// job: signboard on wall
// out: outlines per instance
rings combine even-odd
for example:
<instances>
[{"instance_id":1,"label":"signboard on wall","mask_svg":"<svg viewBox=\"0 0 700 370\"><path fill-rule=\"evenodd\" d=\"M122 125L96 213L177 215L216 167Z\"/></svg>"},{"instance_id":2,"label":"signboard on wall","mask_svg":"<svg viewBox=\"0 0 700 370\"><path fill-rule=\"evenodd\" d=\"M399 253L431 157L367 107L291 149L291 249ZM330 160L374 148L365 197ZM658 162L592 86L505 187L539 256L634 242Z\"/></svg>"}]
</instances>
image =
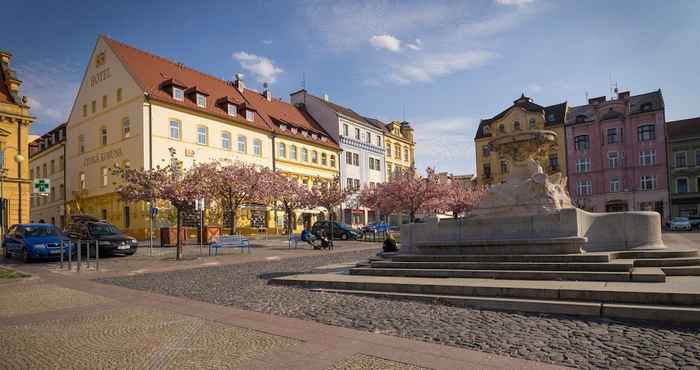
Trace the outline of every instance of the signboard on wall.
<instances>
[{"instance_id":1,"label":"signboard on wall","mask_svg":"<svg viewBox=\"0 0 700 370\"><path fill-rule=\"evenodd\" d=\"M46 178L37 178L33 180L32 185L32 194L47 195L50 193L50 179Z\"/></svg>"}]
</instances>

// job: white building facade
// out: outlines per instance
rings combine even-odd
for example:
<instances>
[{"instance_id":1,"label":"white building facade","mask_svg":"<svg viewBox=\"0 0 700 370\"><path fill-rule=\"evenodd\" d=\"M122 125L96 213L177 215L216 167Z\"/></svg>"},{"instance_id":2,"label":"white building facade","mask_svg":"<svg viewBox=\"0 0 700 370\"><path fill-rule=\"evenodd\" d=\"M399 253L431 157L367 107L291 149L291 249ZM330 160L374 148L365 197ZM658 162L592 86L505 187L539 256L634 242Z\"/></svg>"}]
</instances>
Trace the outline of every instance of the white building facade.
<instances>
[{"instance_id":1,"label":"white building facade","mask_svg":"<svg viewBox=\"0 0 700 370\"><path fill-rule=\"evenodd\" d=\"M343 188L353 190L355 194L352 199L342 206L341 215L342 221L354 227L365 225L379 220L381 215L375 210L360 207L357 199L360 190L364 187L373 187L385 181L384 133L382 125L376 125L350 109L331 102L324 98L320 98L310 94L303 90L291 93L291 103L302 107L322 126L332 139L340 144L340 177Z\"/></svg>"}]
</instances>

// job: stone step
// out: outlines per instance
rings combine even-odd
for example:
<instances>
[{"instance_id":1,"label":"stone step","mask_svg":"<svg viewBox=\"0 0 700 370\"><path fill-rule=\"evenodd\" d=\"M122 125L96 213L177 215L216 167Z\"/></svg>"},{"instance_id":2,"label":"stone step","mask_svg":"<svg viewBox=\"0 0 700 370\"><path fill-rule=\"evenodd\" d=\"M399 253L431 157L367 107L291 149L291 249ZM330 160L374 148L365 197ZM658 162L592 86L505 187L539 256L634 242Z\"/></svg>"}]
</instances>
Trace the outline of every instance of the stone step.
<instances>
[{"instance_id":1,"label":"stone step","mask_svg":"<svg viewBox=\"0 0 700 370\"><path fill-rule=\"evenodd\" d=\"M443 295L555 300L671 306L691 306L700 308L700 291L694 283L687 286L676 283L617 283L554 281L532 281L454 278L448 279L374 276L339 274L303 274L270 279L269 284L314 288L377 291L395 293ZM688 279L688 277L678 277L674 279Z\"/></svg>"},{"instance_id":2,"label":"stone step","mask_svg":"<svg viewBox=\"0 0 700 370\"><path fill-rule=\"evenodd\" d=\"M453 255L496 254L563 254L580 253L582 247L588 239L584 237L555 237L557 238L535 239L509 239L467 240L461 239L457 240L435 241L418 241L413 243L412 247L422 255Z\"/></svg>"},{"instance_id":3,"label":"stone step","mask_svg":"<svg viewBox=\"0 0 700 370\"><path fill-rule=\"evenodd\" d=\"M633 266L632 262L596 263L550 262L406 262L384 261L373 261L370 267L377 268L395 268L418 269L447 269L470 270L507 270L550 271L607 271L630 272Z\"/></svg>"},{"instance_id":4,"label":"stone step","mask_svg":"<svg viewBox=\"0 0 700 370\"><path fill-rule=\"evenodd\" d=\"M683 266L687 266L700 265L700 257L677 257L673 258L649 258L637 259L633 262L635 267L660 267Z\"/></svg>"},{"instance_id":5,"label":"stone step","mask_svg":"<svg viewBox=\"0 0 700 370\"><path fill-rule=\"evenodd\" d=\"M639 251L630 251L612 252L610 255L612 259L645 259L649 258L653 259L670 258L674 258L695 257L699 256L698 250L641 250Z\"/></svg>"},{"instance_id":6,"label":"stone step","mask_svg":"<svg viewBox=\"0 0 700 370\"><path fill-rule=\"evenodd\" d=\"M387 268L366 268L361 267L350 269L350 274L355 275L380 276L411 277L434 278L472 278L495 279L532 280L553 280L558 281L562 280L577 281L614 281L619 282L632 280L631 273L627 272L603 271L605 272L593 271L558 271L514 270L472 270L450 269L429 269Z\"/></svg>"},{"instance_id":7,"label":"stone step","mask_svg":"<svg viewBox=\"0 0 700 370\"><path fill-rule=\"evenodd\" d=\"M468 296L460 296L421 294L393 293L389 292L335 289L311 289L319 293L348 294L390 299L420 301L430 303L448 304L452 306L494 310L556 314L608 317L618 319L645 320L661 321L678 324L700 324L700 308L695 307L681 306L638 305L595 302L587 302L563 300L546 300Z\"/></svg>"},{"instance_id":8,"label":"stone step","mask_svg":"<svg viewBox=\"0 0 700 370\"><path fill-rule=\"evenodd\" d=\"M391 258L391 261L402 262L610 262L610 255L607 253L598 253L594 254L558 254L548 255L544 254L508 255L488 255L490 254L476 255L403 255L399 254Z\"/></svg>"},{"instance_id":9,"label":"stone step","mask_svg":"<svg viewBox=\"0 0 700 370\"><path fill-rule=\"evenodd\" d=\"M665 275L670 276L700 276L700 265L696 265L694 266L675 266L661 267Z\"/></svg>"}]
</instances>

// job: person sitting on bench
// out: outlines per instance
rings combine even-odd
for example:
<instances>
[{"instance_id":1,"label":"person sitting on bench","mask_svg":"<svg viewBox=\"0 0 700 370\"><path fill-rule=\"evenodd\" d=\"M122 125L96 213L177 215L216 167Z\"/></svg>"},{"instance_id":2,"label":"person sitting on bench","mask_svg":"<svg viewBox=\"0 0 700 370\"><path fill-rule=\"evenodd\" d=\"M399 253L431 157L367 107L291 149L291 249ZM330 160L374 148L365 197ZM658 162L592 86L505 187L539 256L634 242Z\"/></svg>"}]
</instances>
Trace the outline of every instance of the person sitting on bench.
<instances>
[{"instance_id":1,"label":"person sitting on bench","mask_svg":"<svg viewBox=\"0 0 700 370\"><path fill-rule=\"evenodd\" d=\"M305 228L301 233L301 240L307 242L310 246L315 247L314 242L316 238L309 230Z\"/></svg>"}]
</instances>

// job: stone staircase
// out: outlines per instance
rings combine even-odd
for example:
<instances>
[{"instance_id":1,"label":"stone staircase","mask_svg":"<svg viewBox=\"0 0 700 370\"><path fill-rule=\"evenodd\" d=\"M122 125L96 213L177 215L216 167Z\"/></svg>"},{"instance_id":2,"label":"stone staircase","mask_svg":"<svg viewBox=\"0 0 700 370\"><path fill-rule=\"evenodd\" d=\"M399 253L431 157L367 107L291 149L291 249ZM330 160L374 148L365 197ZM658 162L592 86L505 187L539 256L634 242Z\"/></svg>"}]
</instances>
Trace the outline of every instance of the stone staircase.
<instances>
[{"instance_id":1,"label":"stone staircase","mask_svg":"<svg viewBox=\"0 0 700 370\"><path fill-rule=\"evenodd\" d=\"M636 250L619 252L530 254L468 254L394 255L388 258L373 258L350 269L345 273L300 275L272 279L271 284L299 286L325 292L361 295L397 299L407 299L478 308L568 314L669 321L687 324L700 324L700 255L697 250Z\"/></svg>"},{"instance_id":2,"label":"stone staircase","mask_svg":"<svg viewBox=\"0 0 700 370\"><path fill-rule=\"evenodd\" d=\"M370 259L369 264L362 264L348 271L353 275L409 277L438 278L480 278L522 280L560 280L583 281L634 282L665 282L667 276L700 275L700 257L697 250L662 251L650 250L606 253L552 254L459 255L397 255L387 259Z\"/></svg>"}]
</instances>

